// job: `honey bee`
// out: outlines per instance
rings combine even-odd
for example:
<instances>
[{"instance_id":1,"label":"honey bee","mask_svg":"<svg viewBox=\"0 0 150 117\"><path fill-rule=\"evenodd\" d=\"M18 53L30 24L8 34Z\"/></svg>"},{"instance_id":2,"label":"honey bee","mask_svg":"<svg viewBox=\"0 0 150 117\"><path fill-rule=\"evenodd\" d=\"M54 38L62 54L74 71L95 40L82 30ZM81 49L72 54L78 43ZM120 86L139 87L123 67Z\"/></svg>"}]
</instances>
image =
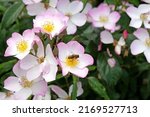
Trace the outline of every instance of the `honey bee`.
<instances>
[{"instance_id":1,"label":"honey bee","mask_svg":"<svg viewBox=\"0 0 150 117\"><path fill-rule=\"evenodd\" d=\"M79 55L77 55L73 54L73 55L68 56L68 59L75 59L79 58Z\"/></svg>"}]
</instances>

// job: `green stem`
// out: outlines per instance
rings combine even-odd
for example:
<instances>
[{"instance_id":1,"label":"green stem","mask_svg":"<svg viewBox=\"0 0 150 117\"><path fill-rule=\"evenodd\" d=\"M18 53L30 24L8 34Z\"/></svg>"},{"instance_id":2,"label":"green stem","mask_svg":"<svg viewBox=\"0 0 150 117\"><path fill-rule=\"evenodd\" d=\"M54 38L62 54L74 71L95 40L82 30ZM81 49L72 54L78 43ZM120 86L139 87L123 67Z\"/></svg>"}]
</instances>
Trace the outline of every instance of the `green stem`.
<instances>
[{"instance_id":1,"label":"green stem","mask_svg":"<svg viewBox=\"0 0 150 117\"><path fill-rule=\"evenodd\" d=\"M76 100L77 94L77 85L78 77L73 75L73 88L72 92L71 97L72 100Z\"/></svg>"}]
</instances>

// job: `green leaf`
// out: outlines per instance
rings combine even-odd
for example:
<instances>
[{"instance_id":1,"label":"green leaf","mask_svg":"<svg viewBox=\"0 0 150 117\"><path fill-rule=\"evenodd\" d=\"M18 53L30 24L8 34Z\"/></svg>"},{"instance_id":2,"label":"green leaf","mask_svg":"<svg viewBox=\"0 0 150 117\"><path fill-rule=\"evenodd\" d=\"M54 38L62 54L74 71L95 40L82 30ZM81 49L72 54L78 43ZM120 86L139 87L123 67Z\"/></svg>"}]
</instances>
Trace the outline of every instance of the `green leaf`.
<instances>
[{"instance_id":1,"label":"green leaf","mask_svg":"<svg viewBox=\"0 0 150 117\"><path fill-rule=\"evenodd\" d=\"M16 60L11 60L7 62L5 62L0 64L0 78L2 74L6 73L11 70L13 66L16 62Z\"/></svg>"},{"instance_id":2,"label":"green leaf","mask_svg":"<svg viewBox=\"0 0 150 117\"><path fill-rule=\"evenodd\" d=\"M123 73L121 68L119 64L118 65L118 62L115 67L111 68L108 64L107 62L108 58L105 53L101 53L98 55L97 64L97 69L100 74L101 78L105 80L107 84L111 86L112 85L116 85L118 81L121 77ZM116 61L117 62L117 59Z\"/></svg>"},{"instance_id":3,"label":"green leaf","mask_svg":"<svg viewBox=\"0 0 150 117\"><path fill-rule=\"evenodd\" d=\"M129 0L129 2L136 6L138 6L140 4L140 0Z\"/></svg>"},{"instance_id":4,"label":"green leaf","mask_svg":"<svg viewBox=\"0 0 150 117\"><path fill-rule=\"evenodd\" d=\"M78 78L77 77L73 75L73 90L71 94L71 98L72 100L76 100L77 94L77 82Z\"/></svg>"},{"instance_id":5,"label":"green leaf","mask_svg":"<svg viewBox=\"0 0 150 117\"><path fill-rule=\"evenodd\" d=\"M105 99L109 99L109 98L107 94L105 87L99 82L99 80L93 77L89 77L88 80L89 83L91 87L97 94Z\"/></svg>"},{"instance_id":6,"label":"green leaf","mask_svg":"<svg viewBox=\"0 0 150 117\"><path fill-rule=\"evenodd\" d=\"M2 21L2 27L5 28L9 27L13 22L14 24L14 20L15 22L17 18L21 12L24 7L24 4L22 2L18 2L12 5L12 6L7 9L3 16Z\"/></svg>"}]
</instances>

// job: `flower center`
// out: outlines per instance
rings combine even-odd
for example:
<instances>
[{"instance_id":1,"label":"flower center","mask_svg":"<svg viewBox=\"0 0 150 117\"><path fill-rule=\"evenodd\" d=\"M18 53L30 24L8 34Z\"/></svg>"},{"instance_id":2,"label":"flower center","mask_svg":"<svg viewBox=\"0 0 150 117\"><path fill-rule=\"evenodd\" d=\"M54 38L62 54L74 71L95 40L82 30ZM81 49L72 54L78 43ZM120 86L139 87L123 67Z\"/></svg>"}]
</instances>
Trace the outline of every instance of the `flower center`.
<instances>
[{"instance_id":1,"label":"flower center","mask_svg":"<svg viewBox=\"0 0 150 117\"><path fill-rule=\"evenodd\" d=\"M100 16L99 21L104 23L108 22L108 17L106 16Z\"/></svg>"},{"instance_id":2,"label":"flower center","mask_svg":"<svg viewBox=\"0 0 150 117\"><path fill-rule=\"evenodd\" d=\"M72 14L68 12L68 13L65 14L65 16L71 17L72 15Z\"/></svg>"},{"instance_id":3,"label":"flower center","mask_svg":"<svg viewBox=\"0 0 150 117\"><path fill-rule=\"evenodd\" d=\"M25 52L27 50L28 46L28 45L27 41L23 40L21 40L17 45L17 50L21 53Z\"/></svg>"},{"instance_id":4,"label":"flower center","mask_svg":"<svg viewBox=\"0 0 150 117\"><path fill-rule=\"evenodd\" d=\"M6 97L11 97L9 96L13 95L13 93L9 91L7 92L6 93Z\"/></svg>"},{"instance_id":5,"label":"flower center","mask_svg":"<svg viewBox=\"0 0 150 117\"><path fill-rule=\"evenodd\" d=\"M140 15L140 19L143 21L147 20L148 17L146 13L144 13Z\"/></svg>"},{"instance_id":6,"label":"flower center","mask_svg":"<svg viewBox=\"0 0 150 117\"><path fill-rule=\"evenodd\" d=\"M145 41L146 46L150 47L150 39L146 39L146 43Z\"/></svg>"},{"instance_id":7,"label":"flower center","mask_svg":"<svg viewBox=\"0 0 150 117\"><path fill-rule=\"evenodd\" d=\"M38 63L40 64L44 62L44 57L41 57L37 59Z\"/></svg>"},{"instance_id":8,"label":"flower center","mask_svg":"<svg viewBox=\"0 0 150 117\"><path fill-rule=\"evenodd\" d=\"M21 80L21 83L22 87L26 88L30 88L32 85L32 81L28 81L24 76Z\"/></svg>"},{"instance_id":9,"label":"flower center","mask_svg":"<svg viewBox=\"0 0 150 117\"><path fill-rule=\"evenodd\" d=\"M54 29L55 28L53 23L49 22L46 22L43 26L44 31L45 31L49 33L51 33Z\"/></svg>"},{"instance_id":10,"label":"flower center","mask_svg":"<svg viewBox=\"0 0 150 117\"><path fill-rule=\"evenodd\" d=\"M73 55L75 54L68 56L66 59L66 65L70 67L76 67L79 63L79 59L78 61L79 55Z\"/></svg>"}]
</instances>

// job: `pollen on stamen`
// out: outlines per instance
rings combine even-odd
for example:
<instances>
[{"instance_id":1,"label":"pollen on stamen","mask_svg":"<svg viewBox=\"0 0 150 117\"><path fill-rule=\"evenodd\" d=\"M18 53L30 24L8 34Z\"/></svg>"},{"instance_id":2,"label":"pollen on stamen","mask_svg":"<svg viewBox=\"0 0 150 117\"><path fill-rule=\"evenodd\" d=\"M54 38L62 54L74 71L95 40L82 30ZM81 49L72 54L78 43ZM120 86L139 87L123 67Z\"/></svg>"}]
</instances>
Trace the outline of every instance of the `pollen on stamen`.
<instances>
[{"instance_id":1,"label":"pollen on stamen","mask_svg":"<svg viewBox=\"0 0 150 117\"><path fill-rule=\"evenodd\" d=\"M72 56L68 56L66 59L66 65L70 67L76 67L79 63L79 59L78 61L79 55L70 55Z\"/></svg>"},{"instance_id":2,"label":"pollen on stamen","mask_svg":"<svg viewBox=\"0 0 150 117\"><path fill-rule=\"evenodd\" d=\"M55 28L53 23L49 22L47 22L43 24L43 30L46 32L51 33L54 29Z\"/></svg>"},{"instance_id":3,"label":"pollen on stamen","mask_svg":"<svg viewBox=\"0 0 150 117\"><path fill-rule=\"evenodd\" d=\"M32 81L28 81L24 76L21 80L21 83L22 87L26 88L30 88L32 85Z\"/></svg>"},{"instance_id":4,"label":"pollen on stamen","mask_svg":"<svg viewBox=\"0 0 150 117\"><path fill-rule=\"evenodd\" d=\"M99 19L99 21L104 23L108 22L108 17L106 16L101 16Z\"/></svg>"},{"instance_id":5,"label":"pollen on stamen","mask_svg":"<svg viewBox=\"0 0 150 117\"><path fill-rule=\"evenodd\" d=\"M150 47L150 39L146 39L146 43L145 41L146 46Z\"/></svg>"},{"instance_id":6,"label":"pollen on stamen","mask_svg":"<svg viewBox=\"0 0 150 117\"><path fill-rule=\"evenodd\" d=\"M16 47L18 51L18 52L22 53L26 51L28 47L28 45L27 41L23 40L19 41L21 42L18 42Z\"/></svg>"}]
</instances>

